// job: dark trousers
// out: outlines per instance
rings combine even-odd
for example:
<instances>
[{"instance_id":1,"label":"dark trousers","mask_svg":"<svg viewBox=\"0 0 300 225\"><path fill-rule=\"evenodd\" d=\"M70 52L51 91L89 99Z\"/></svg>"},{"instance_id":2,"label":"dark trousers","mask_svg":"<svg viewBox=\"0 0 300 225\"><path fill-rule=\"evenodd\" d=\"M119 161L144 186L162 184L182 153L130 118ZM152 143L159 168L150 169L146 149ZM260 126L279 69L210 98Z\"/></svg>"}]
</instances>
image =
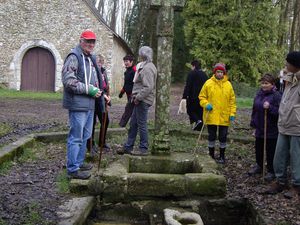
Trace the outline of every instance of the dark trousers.
<instances>
[{"instance_id":1,"label":"dark trousers","mask_svg":"<svg viewBox=\"0 0 300 225\"><path fill-rule=\"evenodd\" d=\"M203 121L203 108L201 107L198 99L187 99L187 113L189 116L190 122L191 124L200 120Z\"/></svg>"},{"instance_id":2,"label":"dark trousers","mask_svg":"<svg viewBox=\"0 0 300 225\"><path fill-rule=\"evenodd\" d=\"M277 139L268 139L267 137L266 142L266 150L267 168L268 172L273 173L274 173L273 165L273 161L276 147ZM255 144L256 163L262 168L263 168L263 164L264 146L264 139L262 138L256 138L255 143Z\"/></svg>"},{"instance_id":3,"label":"dark trousers","mask_svg":"<svg viewBox=\"0 0 300 225\"><path fill-rule=\"evenodd\" d=\"M207 147L215 147L215 143L217 136L217 129L218 131L218 139L220 143L220 148L226 148L226 144L228 131L228 126L223 126L211 125L207 125L208 133L209 134L208 136L209 146Z\"/></svg>"},{"instance_id":4,"label":"dark trousers","mask_svg":"<svg viewBox=\"0 0 300 225\"><path fill-rule=\"evenodd\" d=\"M128 122L131 117L134 107L134 103L131 102L131 97L129 96L127 96L127 104L126 104L124 112L120 120L119 124L121 127L125 127L126 126Z\"/></svg>"},{"instance_id":5,"label":"dark trousers","mask_svg":"<svg viewBox=\"0 0 300 225\"><path fill-rule=\"evenodd\" d=\"M138 132L139 132L140 139L140 143L139 148L141 151L146 152L148 151L148 128L147 124L148 116L148 112L150 105L142 101L140 101L136 106L135 104L134 108L132 116L130 122L130 127L128 131L128 137L124 147L127 151L132 151L132 150L134 146L135 142Z\"/></svg>"},{"instance_id":6,"label":"dark trousers","mask_svg":"<svg viewBox=\"0 0 300 225\"><path fill-rule=\"evenodd\" d=\"M100 147L102 143L102 142L101 138L103 134L104 135L103 137L104 142L103 144L107 143L106 142L106 136L107 130L109 123L109 118L108 113L104 112L95 112L94 115L93 126L92 133L92 137L87 141L88 149L91 150L92 145L95 145L95 141L94 137L96 122L97 116L100 123L100 132L98 146ZM107 113L106 122L104 125L105 116ZM103 133L104 131L104 134Z\"/></svg>"}]
</instances>

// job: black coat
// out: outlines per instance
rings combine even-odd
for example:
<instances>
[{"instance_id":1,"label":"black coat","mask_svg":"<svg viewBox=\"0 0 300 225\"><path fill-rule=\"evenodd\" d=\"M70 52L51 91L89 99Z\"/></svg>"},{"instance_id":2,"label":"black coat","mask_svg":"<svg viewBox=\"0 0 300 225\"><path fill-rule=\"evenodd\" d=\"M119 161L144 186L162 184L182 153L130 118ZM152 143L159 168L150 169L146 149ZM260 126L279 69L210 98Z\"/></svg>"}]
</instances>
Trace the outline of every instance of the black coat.
<instances>
[{"instance_id":1,"label":"black coat","mask_svg":"<svg viewBox=\"0 0 300 225\"><path fill-rule=\"evenodd\" d=\"M199 94L202 88L202 87L208 78L206 74L201 70L197 70L195 69L190 72L187 77L186 83L183 94L183 99L191 100L195 100L198 99Z\"/></svg>"},{"instance_id":2,"label":"black coat","mask_svg":"<svg viewBox=\"0 0 300 225\"><path fill-rule=\"evenodd\" d=\"M126 92L127 95L131 95L133 87L133 80L135 73L135 66L134 66L127 68L125 72L124 73L124 84L122 90L122 92Z\"/></svg>"}]
</instances>

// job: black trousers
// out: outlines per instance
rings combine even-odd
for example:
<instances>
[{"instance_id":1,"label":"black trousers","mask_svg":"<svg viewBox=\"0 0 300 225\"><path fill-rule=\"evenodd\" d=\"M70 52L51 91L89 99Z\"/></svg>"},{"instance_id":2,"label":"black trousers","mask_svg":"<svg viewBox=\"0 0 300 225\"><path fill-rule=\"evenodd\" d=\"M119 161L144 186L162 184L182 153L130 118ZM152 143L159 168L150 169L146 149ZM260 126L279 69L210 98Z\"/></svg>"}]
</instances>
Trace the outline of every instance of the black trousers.
<instances>
[{"instance_id":1,"label":"black trousers","mask_svg":"<svg viewBox=\"0 0 300 225\"><path fill-rule=\"evenodd\" d=\"M127 103L125 107L125 110L120 120L119 124L121 127L125 127L131 117L131 116L133 112L134 107L134 103L131 102L131 97L127 96Z\"/></svg>"},{"instance_id":2,"label":"black trousers","mask_svg":"<svg viewBox=\"0 0 300 225\"><path fill-rule=\"evenodd\" d=\"M267 171L271 173L274 173L273 165L273 161L276 147L277 139L268 139L267 137L266 142L266 153L267 167ZM261 168L263 168L263 164L264 148L264 139L262 138L256 138L255 142L255 146L256 162Z\"/></svg>"},{"instance_id":3,"label":"black trousers","mask_svg":"<svg viewBox=\"0 0 300 225\"><path fill-rule=\"evenodd\" d=\"M102 143L101 136L102 138L103 132L104 134L104 139L103 137L104 142L103 144L107 143L106 142L106 136L107 130L109 123L109 117L107 112L106 123L104 125L104 121L106 113L106 112L96 112L96 110L94 114L93 127L92 132L92 136L87 142L87 146L88 150L91 150L92 145L95 145L95 141L94 137L95 131L96 121L97 117L100 122L100 132L98 146L100 147Z\"/></svg>"},{"instance_id":4,"label":"black trousers","mask_svg":"<svg viewBox=\"0 0 300 225\"><path fill-rule=\"evenodd\" d=\"M187 113L189 116L190 122L191 124L198 121L199 120L203 121L203 108L200 106L199 99L187 99Z\"/></svg>"},{"instance_id":5,"label":"black trousers","mask_svg":"<svg viewBox=\"0 0 300 225\"><path fill-rule=\"evenodd\" d=\"M217 130L219 130L218 133L218 139L220 143L220 148L225 148L226 144L228 131L228 126L223 126L211 125L207 125L208 133L209 134L208 139L209 142L215 142L217 137ZM213 146L208 146L211 147L215 147ZM224 144L225 146L221 146Z\"/></svg>"}]
</instances>

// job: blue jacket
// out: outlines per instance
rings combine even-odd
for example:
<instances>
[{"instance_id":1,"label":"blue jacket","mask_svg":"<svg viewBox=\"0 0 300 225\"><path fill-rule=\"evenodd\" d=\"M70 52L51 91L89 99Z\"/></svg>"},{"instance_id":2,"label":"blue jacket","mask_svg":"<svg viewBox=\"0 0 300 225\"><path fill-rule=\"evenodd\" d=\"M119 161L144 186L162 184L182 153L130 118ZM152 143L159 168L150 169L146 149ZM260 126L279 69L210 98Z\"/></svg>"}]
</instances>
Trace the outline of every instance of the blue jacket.
<instances>
[{"instance_id":1,"label":"blue jacket","mask_svg":"<svg viewBox=\"0 0 300 225\"><path fill-rule=\"evenodd\" d=\"M265 111L263 107L263 103L267 100L270 104L269 110L268 108L267 110L267 138L273 139L277 138L278 134L278 119L279 113L278 115L279 106L281 99L281 95L279 91L277 91L275 87L272 90L268 91L264 91L261 89L258 91L253 103L252 113L251 118L250 126L256 129L255 133L255 137L258 138L264 138L264 119Z\"/></svg>"}]
</instances>

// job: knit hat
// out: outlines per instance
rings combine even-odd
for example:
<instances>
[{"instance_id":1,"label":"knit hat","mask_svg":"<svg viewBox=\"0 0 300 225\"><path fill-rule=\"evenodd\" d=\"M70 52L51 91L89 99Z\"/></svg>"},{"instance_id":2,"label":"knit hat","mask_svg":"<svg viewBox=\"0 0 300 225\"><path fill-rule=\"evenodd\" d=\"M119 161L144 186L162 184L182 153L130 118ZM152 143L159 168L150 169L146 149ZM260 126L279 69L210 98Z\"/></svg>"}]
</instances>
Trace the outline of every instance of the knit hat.
<instances>
[{"instance_id":1,"label":"knit hat","mask_svg":"<svg viewBox=\"0 0 300 225\"><path fill-rule=\"evenodd\" d=\"M287 62L294 66L298 68L300 68L300 51L293 51L289 53L288 52L286 59Z\"/></svg>"},{"instance_id":2,"label":"knit hat","mask_svg":"<svg viewBox=\"0 0 300 225\"><path fill-rule=\"evenodd\" d=\"M224 64L222 63L218 63L214 66L213 71L214 74L217 70L219 70L223 71L224 74L226 74L226 69Z\"/></svg>"},{"instance_id":3,"label":"knit hat","mask_svg":"<svg viewBox=\"0 0 300 225\"><path fill-rule=\"evenodd\" d=\"M96 36L95 33L90 30L86 30L83 32L82 33L80 37L81 38L88 40L96 40Z\"/></svg>"}]
</instances>

